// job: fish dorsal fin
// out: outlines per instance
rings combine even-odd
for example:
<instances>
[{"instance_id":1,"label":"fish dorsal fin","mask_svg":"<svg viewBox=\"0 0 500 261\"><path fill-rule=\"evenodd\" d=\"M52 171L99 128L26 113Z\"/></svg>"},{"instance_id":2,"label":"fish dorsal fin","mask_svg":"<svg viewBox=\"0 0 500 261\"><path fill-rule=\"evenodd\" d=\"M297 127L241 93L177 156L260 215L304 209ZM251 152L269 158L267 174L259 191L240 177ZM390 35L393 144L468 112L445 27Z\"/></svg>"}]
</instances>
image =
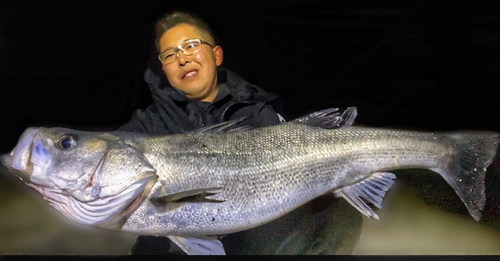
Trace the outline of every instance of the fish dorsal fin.
<instances>
[{"instance_id":1,"label":"fish dorsal fin","mask_svg":"<svg viewBox=\"0 0 500 261\"><path fill-rule=\"evenodd\" d=\"M395 175L388 172L376 172L366 179L352 185L344 187L335 191L334 192L337 197L342 197L363 214L368 217L373 217L378 220L378 215L360 198L362 197L368 202L380 209L382 208L382 201L386 192L394 183Z\"/></svg>"},{"instance_id":2,"label":"fish dorsal fin","mask_svg":"<svg viewBox=\"0 0 500 261\"><path fill-rule=\"evenodd\" d=\"M300 118L296 119L290 122L309 125L329 129L340 128L352 125L357 115L356 107L348 107L341 115L338 108L331 108L315 112ZM249 117L243 117L238 119L227 121L195 130L193 133L202 133L206 132L217 133L224 133L245 131L256 128L250 125L238 126L235 125L247 119Z\"/></svg>"},{"instance_id":3,"label":"fish dorsal fin","mask_svg":"<svg viewBox=\"0 0 500 261\"><path fill-rule=\"evenodd\" d=\"M226 255L222 244L215 236L194 236L190 237L176 236L166 236L173 242L183 250L186 254L191 255Z\"/></svg>"},{"instance_id":4,"label":"fish dorsal fin","mask_svg":"<svg viewBox=\"0 0 500 261\"><path fill-rule=\"evenodd\" d=\"M206 132L215 133L221 133L234 132L247 130L253 128L250 126L245 126L239 127L235 125L247 119L249 117L243 117L238 119L222 122L214 125L208 126L192 131L194 133L202 133Z\"/></svg>"},{"instance_id":5,"label":"fish dorsal fin","mask_svg":"<svg viewBox=\"0 0 500 261\"><path fill-rule=\"evenodd\" d=\"M304 124L329 129L341 128L342 127L351 126L357 116L357 112L356 107L348 107L342 114L338 112L339 108L331 108L315 112L300 118L298 118L290 122L295 123Z\"/></svg>"}]
</instances>

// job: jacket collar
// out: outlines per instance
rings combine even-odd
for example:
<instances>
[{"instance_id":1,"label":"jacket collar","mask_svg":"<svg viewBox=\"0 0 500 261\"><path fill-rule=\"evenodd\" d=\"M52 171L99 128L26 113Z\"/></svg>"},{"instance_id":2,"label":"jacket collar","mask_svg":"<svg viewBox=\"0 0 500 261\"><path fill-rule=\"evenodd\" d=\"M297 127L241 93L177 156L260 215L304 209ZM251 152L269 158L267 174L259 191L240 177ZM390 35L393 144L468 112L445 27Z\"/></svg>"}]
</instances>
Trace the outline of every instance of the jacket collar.
<instances>
[{"instance_id":1,"label":"jacket collar","mask_svg":"<svg viewBox=\"0 0 500 261\"><path fill-rule=\"evenodd\" d=\"M230 95L237 101L254 103L261 102L268 102L277 98L277 95L268 92L257 86L251 84L236 73L226 68L218 67L218 83L219 91L213 103L217 103L219 101ZM143 75L150 88L152 95L161 101L167 99L171 99L178 103L184 103L190 101L182 92L170 86L165 77L161 77L148 68Z\"/></svg>"}]
</instances>

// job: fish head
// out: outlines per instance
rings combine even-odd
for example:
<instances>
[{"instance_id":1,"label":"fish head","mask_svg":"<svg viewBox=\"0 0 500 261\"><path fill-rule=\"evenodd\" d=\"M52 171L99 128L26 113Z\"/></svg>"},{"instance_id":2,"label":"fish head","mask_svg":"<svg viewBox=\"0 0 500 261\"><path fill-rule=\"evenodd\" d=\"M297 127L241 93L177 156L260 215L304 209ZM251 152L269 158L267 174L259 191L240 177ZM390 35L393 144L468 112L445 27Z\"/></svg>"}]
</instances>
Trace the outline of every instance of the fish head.
<instances>
[{"instance_id":1,"label":"fish head","mask_svg":"<svg viewBox=\"0 0 500 261\"><path fill-rule=\"evenodd\" d=\"M39 192L50 205L70 219L86 225L100 226L121 220L131 214L134 210L147 195L157 177L154 169L147 160L134 146L115 135L108 133L90 132L74 130L65 128L29 128L24 131L15 147L10 153L2 155L0 159L10 172L15 175L25 183Z\"/></svg>"}]
</instances>

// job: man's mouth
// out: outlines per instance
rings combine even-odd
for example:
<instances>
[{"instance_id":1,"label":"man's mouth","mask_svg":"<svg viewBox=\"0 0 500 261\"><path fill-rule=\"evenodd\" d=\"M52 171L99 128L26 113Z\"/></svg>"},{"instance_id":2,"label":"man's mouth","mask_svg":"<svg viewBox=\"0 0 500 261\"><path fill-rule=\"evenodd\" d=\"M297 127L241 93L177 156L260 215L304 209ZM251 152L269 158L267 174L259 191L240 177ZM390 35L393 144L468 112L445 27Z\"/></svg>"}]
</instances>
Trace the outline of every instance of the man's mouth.
<instances>
[{"instance_id":1,"label":"man's mouth","mask_svg":"<svg viewBox=\"0 0 500 261\"><path fill-rule=\"evenodd\" d=\"M190 69L183 72L182 79L186 79L196 76L198 74L198 70L194 69Z\"/></svg>"}]
</instances>

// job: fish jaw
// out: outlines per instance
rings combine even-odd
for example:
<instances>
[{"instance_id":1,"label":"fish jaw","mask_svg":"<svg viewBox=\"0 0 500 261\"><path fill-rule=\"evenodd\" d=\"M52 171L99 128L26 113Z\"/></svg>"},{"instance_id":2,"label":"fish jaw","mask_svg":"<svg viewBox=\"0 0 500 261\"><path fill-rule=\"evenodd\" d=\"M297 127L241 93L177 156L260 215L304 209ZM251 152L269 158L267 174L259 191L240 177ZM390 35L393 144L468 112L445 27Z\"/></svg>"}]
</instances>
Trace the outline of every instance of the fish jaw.
<instances>
[{"instance_id":1,"label":"fish jaw","mask_svg":"<svg viewBox=\"0 0 500 261\"><path fill-rule=\"evenodd\" d=\"M39 128L28 128L22 134L13 150L8 154L1 155L0 159L3 164L15 175L22 180L29 179L33 171L33 166L30 161L32 150L32 144L33 138L37 132Z\"/></svg>"},{"instance_id":2,"label":"fish jaw","mask_svg":"<svg viewBox=\"0 0 500 261\"><path fill-rule=\"evenodd\" d=\"M39 128L29 128L23 132L23 133L19 139L18 143L10 153L1 155L0 159L3 164L8 168L10 172L16 176L28 186L39 192L49 204L62 201L61 189L55 188L53 183L48 181L45 173L47 165L48 165L51 159L50 154L44 146L39 137L37 137Z\"/></svg>"},{"instance_id":3,"label":"fish jaw","mask_svg":"<svg viewBox=\"0 0 500 261\"><path fill-rule=\"evenodd\" d=\"M28 128L21 136L15 148L11 152L10 154L5 154L1 156L2 163L15 175L20 179L27 184L31 183L40 186L45 186L49 187L55 185L47 179L46 173L46 169L51 160L51 156L38 136L39 128Z\"/></svg>"}]
</instances>

